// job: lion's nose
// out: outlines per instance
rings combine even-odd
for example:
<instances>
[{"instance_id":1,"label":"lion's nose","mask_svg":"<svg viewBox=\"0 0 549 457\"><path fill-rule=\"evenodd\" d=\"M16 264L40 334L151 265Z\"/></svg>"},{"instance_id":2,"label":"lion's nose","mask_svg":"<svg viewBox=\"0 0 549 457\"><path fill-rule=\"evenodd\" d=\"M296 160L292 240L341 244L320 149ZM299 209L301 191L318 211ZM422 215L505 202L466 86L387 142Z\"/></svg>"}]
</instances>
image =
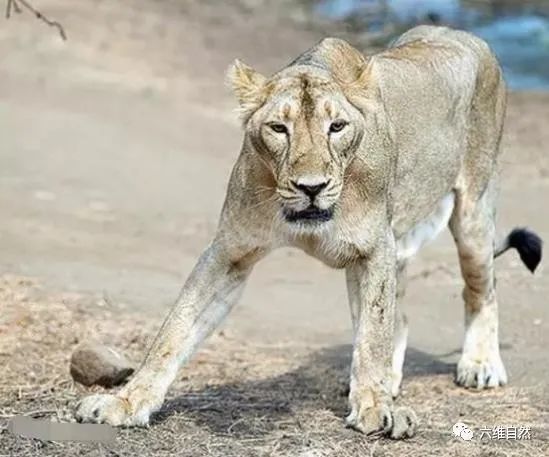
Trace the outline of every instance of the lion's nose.
<instances>
[{"instance_id":1,"label":"lion's nose","mask_svg":"<svg viewBox=\"0 0 549 457\"><path fill-rule=\"evenodd\" d=\"M292 184L306 195L312 200L325 188L326 188L330 181L331 180L327 179L320 181L318 179L313 181L313 180L298 179L298 180L292 182Z\"/></svg>"}]
</instances>

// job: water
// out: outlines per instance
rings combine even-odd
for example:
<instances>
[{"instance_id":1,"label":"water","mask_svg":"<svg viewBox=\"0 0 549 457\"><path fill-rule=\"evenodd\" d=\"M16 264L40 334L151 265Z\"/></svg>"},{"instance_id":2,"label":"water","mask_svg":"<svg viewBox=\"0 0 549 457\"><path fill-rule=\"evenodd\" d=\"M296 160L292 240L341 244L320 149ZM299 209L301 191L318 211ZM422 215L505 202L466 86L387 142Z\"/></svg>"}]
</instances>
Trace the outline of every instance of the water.
<instances>
[{"instance_id":1,"label":"water","mask_svg":"<svg viewBox=\"0 0 549 457\"><path fill-rule=\"evenodd\" d=\"M411 25L424 22L429 17L441 23L471 31L486 40L497 55L504 71L505 79L511 89L540 89L549 90L549 18L540 14L534 7L528 7L526 2L518 2L519 7L512 10L487 11L472 2L462 2L458 0L388 0L388 16L394 22ZM375 0L321 0L317 6L317 12L324 16L336 19L342 19L355 15L359 16L367 9L380 3ZM379 18L365 19L365 28L372 29L378 27Z\"/></svg>"},{"instance_id":2,"label":"water","mask_svg":"<svg viewBox=\"0 0 549 457\"><path fill-rule=\"evenodd\" d=\"M549 20L538 16L525 15L514 17L505 17L483 26L472 28L472 31L487 41L498 56L504 71L505 77L510 87L516 89L549 89Z\"/></svg>"}]
</instances>

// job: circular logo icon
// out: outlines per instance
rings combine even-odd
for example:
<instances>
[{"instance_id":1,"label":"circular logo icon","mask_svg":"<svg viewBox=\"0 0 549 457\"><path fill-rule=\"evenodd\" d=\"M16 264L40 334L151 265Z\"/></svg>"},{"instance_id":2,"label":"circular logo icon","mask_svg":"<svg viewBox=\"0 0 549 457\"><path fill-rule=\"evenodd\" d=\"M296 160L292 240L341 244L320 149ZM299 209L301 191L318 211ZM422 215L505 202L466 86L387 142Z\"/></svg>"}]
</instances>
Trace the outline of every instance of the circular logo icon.
<instances>
[{"instance_id":1,"label":"circular logo icon","mask_svg":"<svg viewBox=\"0 0 549 457\"><path fill-rule=\"evenodd\" d=\"M466 441L468 441L472 440L473 436L474 435L472 430L467 427L467 425L461 422L457 422L452 428L452 431L453 435Z\"/></svg>"}]
</instances>

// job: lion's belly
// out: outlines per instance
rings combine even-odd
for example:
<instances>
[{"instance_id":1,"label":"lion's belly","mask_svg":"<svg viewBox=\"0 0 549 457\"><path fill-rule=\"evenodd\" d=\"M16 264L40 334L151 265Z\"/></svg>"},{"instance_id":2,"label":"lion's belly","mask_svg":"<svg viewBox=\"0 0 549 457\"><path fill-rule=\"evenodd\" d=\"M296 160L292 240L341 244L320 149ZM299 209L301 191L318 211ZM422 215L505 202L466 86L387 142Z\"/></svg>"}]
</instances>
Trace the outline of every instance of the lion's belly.
<instances>
[{"instance_id":1,"label":"lion's belly","mask_svg":"<svg viewBox=\"0 0 549 457\"><path fill-rule=\"evenodd\" d=\"M411 230L417 225L430 218L432 214L437 212L440 205L444 205L445 201L455 188L461 172L461 168L465 147L458 139L444 142L444 151L440 149L419 153L410 151L408 163L403 165L397 174L397 179L393 190L392 225L397 239ZM447 131L448 138L458 133Z\"/></svg>"},{"instance_id":2,"label":"lion's belly","mask_svg":"<svg viewBox=\"0 0 549 457\"><path fill-rule=\"evenodd\" d=\"M414 256L424 245L438 236L447 225L454 209L455 196L453 191L442 198L430 215L418 222L406 232L400 235L396 240L398 261L404 261Z\"/></svg>"}]
</instances>

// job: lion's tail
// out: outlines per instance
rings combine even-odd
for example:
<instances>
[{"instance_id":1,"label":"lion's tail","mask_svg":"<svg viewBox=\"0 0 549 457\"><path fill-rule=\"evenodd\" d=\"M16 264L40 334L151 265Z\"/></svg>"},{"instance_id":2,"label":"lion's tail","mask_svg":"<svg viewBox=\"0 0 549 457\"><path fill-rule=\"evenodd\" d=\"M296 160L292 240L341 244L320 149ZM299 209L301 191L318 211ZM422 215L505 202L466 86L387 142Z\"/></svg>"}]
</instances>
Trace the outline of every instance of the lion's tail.
<instances>
[{"instance_id":1,"label":"lion's tail","mask_svg":"<svg viewBox=\"0 0 549 457\"><path fill-rule=\"evenodd\" d=\"M511 248L513 248L517 250L523 263L533 273L540 262L542 257L542 247L543 243L541 238L535 233L525 228L514 228L496 247L494 257L496 258Z\"/></svg>"}]
</instances>

